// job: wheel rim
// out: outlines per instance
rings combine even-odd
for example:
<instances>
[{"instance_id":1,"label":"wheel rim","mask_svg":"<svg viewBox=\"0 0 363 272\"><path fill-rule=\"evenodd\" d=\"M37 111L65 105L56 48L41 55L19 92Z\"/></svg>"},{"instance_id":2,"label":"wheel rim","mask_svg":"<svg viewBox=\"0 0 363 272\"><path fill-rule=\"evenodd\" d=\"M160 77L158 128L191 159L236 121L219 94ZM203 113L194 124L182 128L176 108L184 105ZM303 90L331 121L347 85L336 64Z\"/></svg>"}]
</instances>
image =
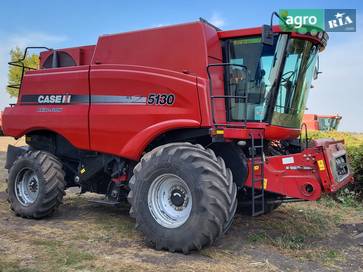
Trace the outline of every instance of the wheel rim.
<instances>
[{"instance_id":1,"label":"wheel rim","mask_svg":"<svg viewBox=\"0 0 363 272\"><path fill-rule=\"evenodd\" d=\"M161 225L167 228L177 228L186 222L190 215L192 206L192 197L190 189L184 180L178 176L173 174L164 174L157 177L152 183L148 192L148 206L151 213L155 220Z\"/></svg>"},{"instance_id":2,"label":"wheel rim","mask_svg":"<svg viewBox=\"0 0 363 272\"><path fill-rule=\"evenodd\" d=\"M20 203L20 204L24 206L28 206L34 203L36 200L39 194L39 181L37 176L33 170L28 168L24 168L26 169L23 169L17 174L15 184L15 194L17 199Z\"/></svg>"}]
</instances>

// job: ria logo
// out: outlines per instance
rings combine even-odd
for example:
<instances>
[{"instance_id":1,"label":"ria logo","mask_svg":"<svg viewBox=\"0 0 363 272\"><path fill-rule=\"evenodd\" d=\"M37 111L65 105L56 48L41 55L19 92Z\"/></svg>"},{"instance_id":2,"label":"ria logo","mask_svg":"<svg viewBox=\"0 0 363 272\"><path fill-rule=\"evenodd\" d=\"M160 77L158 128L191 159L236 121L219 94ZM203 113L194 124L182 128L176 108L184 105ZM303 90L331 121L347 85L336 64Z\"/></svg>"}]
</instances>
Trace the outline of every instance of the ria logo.
<instances>
[{"instance_id":1,"label":"ria logo","mask_svg":"<svg viewBox=\"0 0 363 272\"><path fill-rule=\"evenodd\" d=\"M356 10L354 9L340 9L342 10L334 9L326 9L325 12L325 27L326 31L333 32L355 32L356 30Z\"/></svg>"},{"instance_id":2,"label":"ria logo","mask_svg":"<svg viewBox=\"0 0 363 272\"><path fill-rule=\"evenodd\" d=\"M337 20L332 20L328 21L329 27L332 28L333 28L346 25L348 24L352 24L353 22L351 18L348 15L344 17L345 13L338 13L335 15L336 19Z\"/></svg>"},{"instance_id":3,"label":"ria logo","mask_svg":"<svg viewBox=\"0 0 363 272\"><path fill-rule=\"evenodd\" d=\"M38 98L38 103L41 104L66 104L70 103L71 99L71 95L67 95L39 95Z\"/></svg>"},{"instance_id":4,"label":"ria logo","mask_svg":"<svg viewBox=\"0 0 363 272\"><path fill-rule=\"evenodd\" d=\"M335 28L341 26L347 25L349 24L353 24L353 22L351 18L347 15L345 16L344 17L345 13L338 13L334 16L337 18L333 20L329 20L328 23L330 28Z\"/></svg>"}]
</instances>

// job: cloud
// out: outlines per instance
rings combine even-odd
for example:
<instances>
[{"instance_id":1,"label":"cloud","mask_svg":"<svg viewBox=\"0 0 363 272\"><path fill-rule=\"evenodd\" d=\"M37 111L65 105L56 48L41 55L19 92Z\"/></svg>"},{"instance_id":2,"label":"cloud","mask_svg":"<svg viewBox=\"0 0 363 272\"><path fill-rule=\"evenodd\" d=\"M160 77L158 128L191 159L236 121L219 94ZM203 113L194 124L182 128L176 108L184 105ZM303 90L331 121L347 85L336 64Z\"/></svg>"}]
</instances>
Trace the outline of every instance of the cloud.
<instances>
[{"instance_id":1,"label":"cloud","mask_svg":"<svg viewBox=\"0 0 363 272\"><path fill-rule=\"evenodd\" d=\"M11 44L13 49L14 45L15 45L21 48L25 48L27 46L34 46L36 42L38 46L43 46L46 44L55 44L66 41L68 37L64 36L59 36L51 35L43 33L30 33L26 35L14 35L9 37L8 40L8 44Z\"/></svg>"},{"instance_id":2,"label":"cloud","mask_svg":"<svg viewBox=\"0 0 363 272\"><path fill-rule=\"evenodd\" d=\"M30 32L28 33L20 33L7 36L2 36L0 39L0 110L1 110L10 103L14 103L16 99L11 99L7 93L6 89L8 73L8 64L7 64L10 60L10 49L17 47L23 49L28 46L44 46L51 47L56 45L69 39L65 36L59 35L51 35L46 33L38 32Z\"/></svg>"},{"instance_id":3,"label":"cloud","mask_svg":"<svg viewBox=\"0 0 363 272\"><path fill-rule=\"evenodd\" d=\"M322 114L335 114L339 113L343 118L341 122L339 130L344 131L363 132L363 108L362 104L363 98L362 70L363 58L362 50L363 46L363 20L357 24L357 32L347 33L329 33L331 37L331 42L320 56L320 69L323 73L319 77L318 81L313 81L314 88L310 92L308 100L308 112Z\"/></svg>"},{"instance_id":4,"label":"cloud","mask_svg":"<svg viewBox=\"0 0 363 272\"><path fill-rule=\"evenodd\" d=\"M170 24L166 24L160 23L159 24L155 24L151 25L151 28L155 28L162 27L169 25Z\"/></svg>"},{"instance_id":5,"label":"cloud","mask_svg":"<svg viewBox=\"0 0 363 272\"><path fill-rule=\"evenodd\" d=\"M214 25L220 28L224 26L226 24L225 20L217 13L215 11L212 15L212 17L208 19L209 22Z\"/></svg>"}]
</instances>

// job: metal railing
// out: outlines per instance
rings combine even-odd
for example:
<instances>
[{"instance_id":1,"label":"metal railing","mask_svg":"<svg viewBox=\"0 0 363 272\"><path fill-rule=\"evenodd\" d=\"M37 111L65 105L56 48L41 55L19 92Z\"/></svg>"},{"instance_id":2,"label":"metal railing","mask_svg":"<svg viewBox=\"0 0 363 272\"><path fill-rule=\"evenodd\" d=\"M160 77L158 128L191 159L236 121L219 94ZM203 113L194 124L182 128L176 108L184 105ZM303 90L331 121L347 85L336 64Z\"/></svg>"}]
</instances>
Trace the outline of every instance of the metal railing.
<instances>
[{"instance_id":1,"label":"metal railing","mask_svg":"<svg viewBox=\"0 0 363 272\"><path fill-rule=\"evenodd\" d=\"M248 95L247 86L245 89L245 95L214 95L213 88L213 82L210 71L210 68L219 67L224 67L222 68L230 67L232 66L241 68L245 70L247 76L247 67L244 65L235 64L229 63L219 63L217 64L209 64L207 67L207 71L209 82L210 95L211 103L211 111L213 124L215 128L223 126L224 127L226 127L245 128L247 123L247 103ZM215 99L224 99L224 101L226 106L226 101L232 99L240 99L244 101L246 105L244 108L244 117L241 125L224 123L220 123L216 121L215 104ZM226 113L226 120L228 118ZM247 78L246 80L246 85L247 83Z\"/></svg>"},{"instance_id":2,"label":"metal railing","mask_svg":"<svg viewBox=\"0 0 363 272\"><path fill-rule=\"evenodd\" d=\"M22 58L19 59L14 61L8 62L8 65L21 68L21 75L18 83L13 84L9 84L7 87L16 89L20 89L21 87L21 86L25 72L25 70L37 70L37 68L26 66L25 67L24 61L26 58L27 54L29 50L38 49L54 50L46 47L26 47Z\"/></svg>"}]
</instances>

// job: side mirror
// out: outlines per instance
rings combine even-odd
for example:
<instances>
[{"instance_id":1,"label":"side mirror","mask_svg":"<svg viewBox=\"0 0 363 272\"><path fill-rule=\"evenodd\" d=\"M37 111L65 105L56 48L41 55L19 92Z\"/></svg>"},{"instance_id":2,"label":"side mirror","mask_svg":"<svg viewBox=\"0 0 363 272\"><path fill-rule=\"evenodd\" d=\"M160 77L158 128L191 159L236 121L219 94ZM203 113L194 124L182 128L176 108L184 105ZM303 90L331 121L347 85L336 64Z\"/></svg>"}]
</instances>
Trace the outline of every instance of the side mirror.
<instances>
[{"instance_id":1,"label":"side mirror","mask_svg":"<svg viewBox=\"0 0 363 272\"><path fill-rule=\"evenodd\" d=\"M272 26L268 25L263 25L262 27L261 42L264 44L272 46L274 42L274 37L273 33Z\"/></svg>"}]
</instances>

